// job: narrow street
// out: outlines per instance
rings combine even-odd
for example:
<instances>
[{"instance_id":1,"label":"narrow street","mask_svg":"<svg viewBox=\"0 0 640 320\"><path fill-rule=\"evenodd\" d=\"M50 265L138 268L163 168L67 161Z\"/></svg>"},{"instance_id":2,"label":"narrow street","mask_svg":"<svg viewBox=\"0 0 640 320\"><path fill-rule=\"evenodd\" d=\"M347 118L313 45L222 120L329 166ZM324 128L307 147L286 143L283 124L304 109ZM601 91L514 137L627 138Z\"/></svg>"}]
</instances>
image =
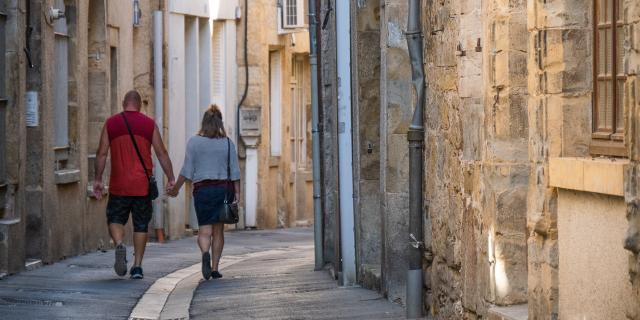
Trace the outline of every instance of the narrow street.
<instances>
[{"instance_id":1,"label":"narrow street","mask_svg":"<svg viewBox=\"0 0 640 320\"><path fill-rule=\"evenodd\" d=\"M139 281L116 277L112 269L113 251L91 253L8 277L0 281L0 313L3 319L217 319L394 319L403 317L403 308L388 301L375 292L355 287L339 287L326 271L313 272L313 237L311 228L272 231L239 231L227 233L225 250L221 268L224 277L218 280L202 281L200 273L199 256L194 237L162 244L151 243L147 249L144 265L145 279ZM129 257L133 249L128 248Z\"/></svg>"}]
</instances>

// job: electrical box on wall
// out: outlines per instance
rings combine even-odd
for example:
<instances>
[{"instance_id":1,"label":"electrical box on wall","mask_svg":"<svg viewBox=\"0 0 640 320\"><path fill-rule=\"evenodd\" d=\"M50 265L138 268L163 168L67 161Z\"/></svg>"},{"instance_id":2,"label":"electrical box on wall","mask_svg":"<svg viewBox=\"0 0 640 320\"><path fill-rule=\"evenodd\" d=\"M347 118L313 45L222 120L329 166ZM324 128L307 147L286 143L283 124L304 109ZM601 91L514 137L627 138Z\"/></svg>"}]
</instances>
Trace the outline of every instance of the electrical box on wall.
<instances>
[{"instance_id":1,"label":"electrical box on wall","mask_svg":"<svg viewBox=\"0 0 640 320\"><path fill-rule=\"evenodd\" d=\"M257 141L261 134L261 108L257 107L242 107L240 110L240 129L239 133L245 143L250 146L257 144Z\"/></svg>"}]
</instances>

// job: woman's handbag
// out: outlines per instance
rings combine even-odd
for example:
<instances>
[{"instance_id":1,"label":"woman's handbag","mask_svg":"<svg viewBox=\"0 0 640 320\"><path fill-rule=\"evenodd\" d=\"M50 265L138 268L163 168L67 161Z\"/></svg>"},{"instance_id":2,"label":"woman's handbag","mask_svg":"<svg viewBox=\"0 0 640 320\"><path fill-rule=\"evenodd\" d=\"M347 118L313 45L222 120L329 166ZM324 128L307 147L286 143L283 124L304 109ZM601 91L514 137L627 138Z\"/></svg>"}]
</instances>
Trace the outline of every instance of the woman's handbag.
<instances>
[{"instance_id":1,"label":"woman's handbag","mask_svg":"<svg viewBox=\"0 0 640 320\"><path fill-rule=\"evenodd\" d=\"M238 205L233 198L229 196L229 190L233 189L233 183L230 176L230 141L227 136L228 153L227 162L227 172L226 189L224 202L221 214L220 215L220 222L227 224L235 224L239 222Z\"/></svg>"},{"instance_id":2,"label":"woman's handbag","mask_svg":"<svg viewBox=\"0 0 640 320\"><path fill-rule=\"evenodd\" d=\"M141 163L148 180L148 195L147 195L150 200L154 200L159 197L159 192L155 178L153 175L149 175L141 154L138 147L124 112L120 114L123 118L133 144L139 159L140 163Z\"/></svg>"}]
</instances>

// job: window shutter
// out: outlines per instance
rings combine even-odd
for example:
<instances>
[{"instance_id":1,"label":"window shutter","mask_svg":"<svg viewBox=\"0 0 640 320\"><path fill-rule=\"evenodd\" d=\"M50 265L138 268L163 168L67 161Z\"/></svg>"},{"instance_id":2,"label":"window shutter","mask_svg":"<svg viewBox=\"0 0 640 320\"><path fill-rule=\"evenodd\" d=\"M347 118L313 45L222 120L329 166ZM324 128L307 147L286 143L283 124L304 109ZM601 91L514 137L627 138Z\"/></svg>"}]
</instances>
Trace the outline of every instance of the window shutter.
<instances>
[{"instance_id":1,"label":"window shutter","mask_svg":"<svg viewBox=\"0 0 640 320\"><path fill-rule=\"evenodd\" d=\"M296 28L300 28L304 26L304 9L303 0L282 0L282 6L281 11L282 19L282 28L285 29Z\"/></svg>"},{"instance_id":2,"label":"window shutter","mask_svg":"<svg viewBox=\"0 0 640 320\"><path fill-rule=\"evenodd\" d=\"M591 153L618 156L622 156L626 153L623 142L624 136L624 86L627 78L624 66L624 42L625 24L623 14L623 0L594 0L594 45L593 49L594 63L593 75L594 79L593 110L593 139L590 147Z\"/></svg>"},{"instance_id":3,"label":"window shutter","mask_svg":"<svg viewBox=\"0 0 640 320\"><path fill-rule=\"evenodd\" d=\"M282 101L281 97L282 87L282 78L281 73L282 67L280 51L274 51L270 53L270 146L271 156L280 156L282 152Z\"/></svg>"},{"instance_id":4,"label":"window shutter","mask_svg":"<svg viewBox=\"0 0 640 320\"><path fill-rule=\"evenodd\" d=\"M224 22L215 22L213 27L212 46L212 69L213 75L212 79L213 95L213 102L221 106L221 108L224 104L224 53Z\"/></svg>"},{"instance_id":5,"label":"window shutter","mask_svg":"<svg viewBox=\"0 0 640 320\"><path fill-rule=\"evenodd\" d=\"M68 111L69 99L69 90L68 41L68 31L66 17L55 21L54 25L55 39L55 65L56 65L54 78L55 80L53 89L55 117L54 119L55 129L54 143L55 147L69 147L69 141ZM64 8L64 2L61 0L55 0L56 8Z\"/></svg>"}]
</instances>

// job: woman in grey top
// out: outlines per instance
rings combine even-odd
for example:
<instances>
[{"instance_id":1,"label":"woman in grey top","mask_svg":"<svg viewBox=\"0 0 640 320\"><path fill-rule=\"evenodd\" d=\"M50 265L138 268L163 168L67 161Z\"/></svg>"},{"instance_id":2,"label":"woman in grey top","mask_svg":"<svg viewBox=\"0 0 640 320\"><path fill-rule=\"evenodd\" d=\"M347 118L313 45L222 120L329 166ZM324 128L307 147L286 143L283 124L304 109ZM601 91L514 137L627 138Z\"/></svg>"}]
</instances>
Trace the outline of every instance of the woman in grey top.
<instances>
[{"instance_id":1,"label":"woman in grey top","mask_svg":"<svg viewBox=\"0 0 640 320\"><path fill-rule=\"evenodd\" d=\"M237 202L240 198L240 172L237 154L234 143L226 135L221 113L217 105L213 105L205 112L202 122L201 129L198 134L190 138L187 145L184 163L180 175L172 189L167 190L167 194L175 197L186 180L190 180L193 184L193 197L199 226L198 243L202 253L202 271L204 279L223 277L218 271L218 267L224 244L224 226L219 217L226 195L233 196L229 201ZM228 178L227 165L228 155L230 160L230 175ZM213 247L212 254L209 253L213 241ZM234 181L229 185L228 180Z\"/></svg>"}]
</instances>

